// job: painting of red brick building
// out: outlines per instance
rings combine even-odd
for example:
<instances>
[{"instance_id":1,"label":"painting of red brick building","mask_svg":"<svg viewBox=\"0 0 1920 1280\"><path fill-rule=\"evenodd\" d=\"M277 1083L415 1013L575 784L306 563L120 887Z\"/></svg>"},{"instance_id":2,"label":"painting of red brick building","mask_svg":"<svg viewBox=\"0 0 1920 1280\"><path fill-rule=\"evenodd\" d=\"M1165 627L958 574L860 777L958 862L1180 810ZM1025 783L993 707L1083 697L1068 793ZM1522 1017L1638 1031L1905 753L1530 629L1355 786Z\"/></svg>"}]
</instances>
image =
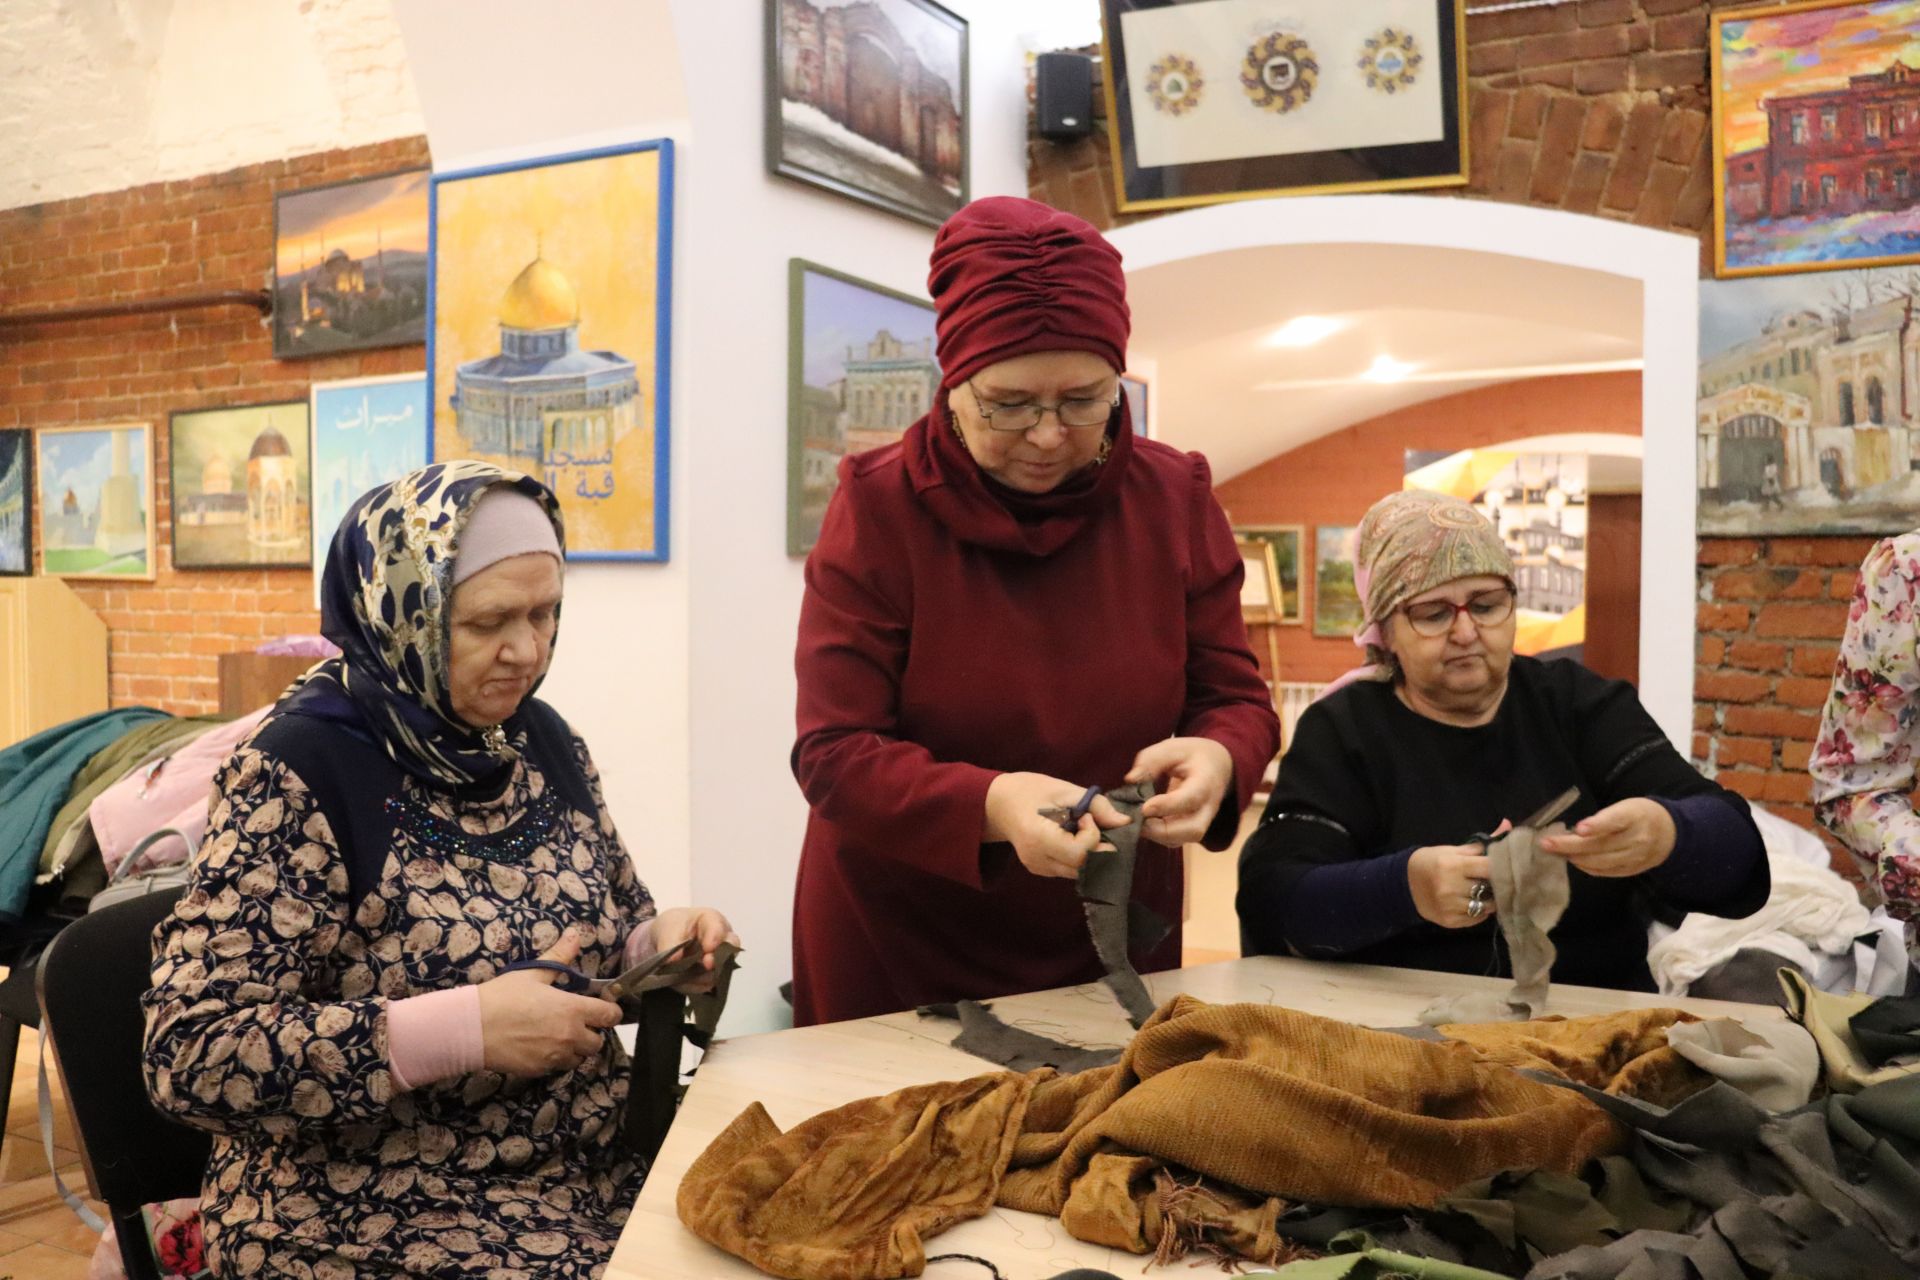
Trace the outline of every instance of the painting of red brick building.
<instances>
[{"instance_id":1,"label":"painting of red brick building","mask_svg":"<svg viewBox=\"0 0 1920 1280\"><path fill-rule=\"evenodd\" d=\"M818 185L935 226L966 202L968 185L965 134L967 58L967 23L930 0L769 0L768 165L774 172Z\"/></svg>"},{"instance_id":2,"label":"painting of red brick building","mask_svg":"<svg viewBox=\"0 0 1920 1280\"><path fill-rule=\"evenodd\" d=\"M1715 14L1713 39L1716 160L1719 167L1717 269L1724 276L1881 265L1920 258L1920 0L1876 0L1870 3L1802 4Z\"/></svg>"}]
</instances>

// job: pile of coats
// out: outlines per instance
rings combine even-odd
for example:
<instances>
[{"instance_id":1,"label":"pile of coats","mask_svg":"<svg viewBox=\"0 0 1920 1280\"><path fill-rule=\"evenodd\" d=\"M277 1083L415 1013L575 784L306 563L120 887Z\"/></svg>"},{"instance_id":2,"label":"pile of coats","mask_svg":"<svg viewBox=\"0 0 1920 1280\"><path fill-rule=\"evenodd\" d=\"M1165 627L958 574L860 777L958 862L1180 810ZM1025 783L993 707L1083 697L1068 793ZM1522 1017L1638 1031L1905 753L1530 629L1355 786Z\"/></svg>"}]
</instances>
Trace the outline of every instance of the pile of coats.
<instances>
[{"instance_id":1,"label":"pile of coats","mask_svg":"<svg viewBox=\"0 0 1920 1280\"><path fill-rule=\"evenodd\" d=\"M268 707L241 717L171 715L151 708L130 706L66 722L0 751L0 934L31 934L83 913L94 895L119 871L128 853L151 833L170 828L182 834L155 843L142 855L142 869L183 860L205 830L215 772L267 714Z\"/></svg>"}]
</instances>

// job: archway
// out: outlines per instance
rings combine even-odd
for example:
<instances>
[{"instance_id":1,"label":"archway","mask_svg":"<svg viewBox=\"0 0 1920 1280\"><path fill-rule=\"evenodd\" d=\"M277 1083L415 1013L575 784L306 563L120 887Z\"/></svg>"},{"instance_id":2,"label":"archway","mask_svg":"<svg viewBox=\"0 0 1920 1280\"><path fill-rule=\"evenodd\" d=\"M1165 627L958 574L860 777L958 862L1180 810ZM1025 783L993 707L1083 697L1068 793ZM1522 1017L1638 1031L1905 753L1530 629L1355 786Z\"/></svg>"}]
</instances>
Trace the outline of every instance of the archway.
<instances>
[{"instance_id":1,"label":"archway","mask_svg":"<svg viewBox=\"0 0 1920 1280\"><path fill-rule=\"evenodd\" d=\"M1569 267L1639 286L1641 302L1637 336L1641 371L1641 417L1645 455L1641 549L1640 688L1643 701L1671 740L1687 750L1692 720L1695 573L1692 555L1671 555L1673 546L1692 546L1695 538L1694 421L1698 315L1697 242L1688 238L1578 215L1516 206L1412 196L1358 196L1232 203L1178 213L1121 228L1110 234L1132 274L1264 248L1311 246L1408 246ZM1180 406L1163 396L1155 412L1160 423L1176 423Z\"/></svg>"}]
</instances>

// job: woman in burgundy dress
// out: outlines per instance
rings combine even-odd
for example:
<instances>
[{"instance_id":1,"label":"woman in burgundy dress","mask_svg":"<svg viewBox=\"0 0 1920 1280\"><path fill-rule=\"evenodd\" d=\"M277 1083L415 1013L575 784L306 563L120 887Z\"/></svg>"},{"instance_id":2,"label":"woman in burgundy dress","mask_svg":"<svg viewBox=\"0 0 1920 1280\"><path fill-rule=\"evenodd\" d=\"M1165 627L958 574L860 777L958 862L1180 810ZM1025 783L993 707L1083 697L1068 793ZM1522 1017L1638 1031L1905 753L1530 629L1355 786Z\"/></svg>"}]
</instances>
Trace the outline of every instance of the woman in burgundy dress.
<instances>
[{"instance_id":1,"label":"woman in burgundy dress","mask_svg":"<svg viewBox=\"0 0 1920 1280\"><path fill-rule=\"evenodd\" d=\"M1134 436L1119 381L1130 323L1119 255L1089 223L1028 200L995 197L966 206L939 231L930 267L943 381L932 408L898 443L846 459L809 562L797 650L798 735L791 762L811 810L798 878L794 931L794 1009L801 1024L873 1015L932 1001L987 997L1095 980L1101 974L1071 877L1121 815L1101 798L1071 834L1039 811L1073 804L1087 787L1153 779L1133 896L1175 927L1158 946L1133 958L1144 971L1179 965L1183 844L1224 849L1278 741L1278 719L1248 646L1240 607L1241 559L1203 458Z\"/></svg>"}]
</instances>

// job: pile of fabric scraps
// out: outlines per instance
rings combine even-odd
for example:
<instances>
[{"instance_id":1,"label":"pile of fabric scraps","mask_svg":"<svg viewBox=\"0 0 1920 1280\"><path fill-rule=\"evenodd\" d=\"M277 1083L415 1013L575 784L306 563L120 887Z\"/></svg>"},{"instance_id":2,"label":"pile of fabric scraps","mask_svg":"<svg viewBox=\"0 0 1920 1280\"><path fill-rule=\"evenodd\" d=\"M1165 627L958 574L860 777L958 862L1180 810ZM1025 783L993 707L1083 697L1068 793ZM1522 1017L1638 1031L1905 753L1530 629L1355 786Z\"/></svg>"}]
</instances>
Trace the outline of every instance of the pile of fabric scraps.
<instances>
[{"instance_id":1,"label":"pile of fabric scraps","mask_svg":"<svg viewBox=\"0 0 1920 1280\"><path fill-rule=\"evenodd\" d=\"M1135 1035L1118 1064L1065 1076L1047 1068L913 1088L831 1110L783 1133L757 1103L735 1120L694 1163L678 1190L678 1214L695 1234L774 1275L851 1280L921 1274L927 1237L996 1206L1055 1216L1077 1239L1155 1257L1221 1254L1272 1267L1310 1241L1284 1231L1282 1218L1303 1203L1363 1211L1356 1223L1435 1209L1454 1189L1506 1169L1540 1170L1566 1177L1628 1145L1627 1131L1589 1098L1512 1067L1558 1076L1571 1065L1599 1088L1670 1103L1711 1082L1666 1044L1666 1028L1684 1015L1653 1009L1564 1022L1477 1028L1471 1038L1426 1041L1264 1005L1210 1005L1183 995L1169 1002Z\"/></svg>"}]
</instances>

